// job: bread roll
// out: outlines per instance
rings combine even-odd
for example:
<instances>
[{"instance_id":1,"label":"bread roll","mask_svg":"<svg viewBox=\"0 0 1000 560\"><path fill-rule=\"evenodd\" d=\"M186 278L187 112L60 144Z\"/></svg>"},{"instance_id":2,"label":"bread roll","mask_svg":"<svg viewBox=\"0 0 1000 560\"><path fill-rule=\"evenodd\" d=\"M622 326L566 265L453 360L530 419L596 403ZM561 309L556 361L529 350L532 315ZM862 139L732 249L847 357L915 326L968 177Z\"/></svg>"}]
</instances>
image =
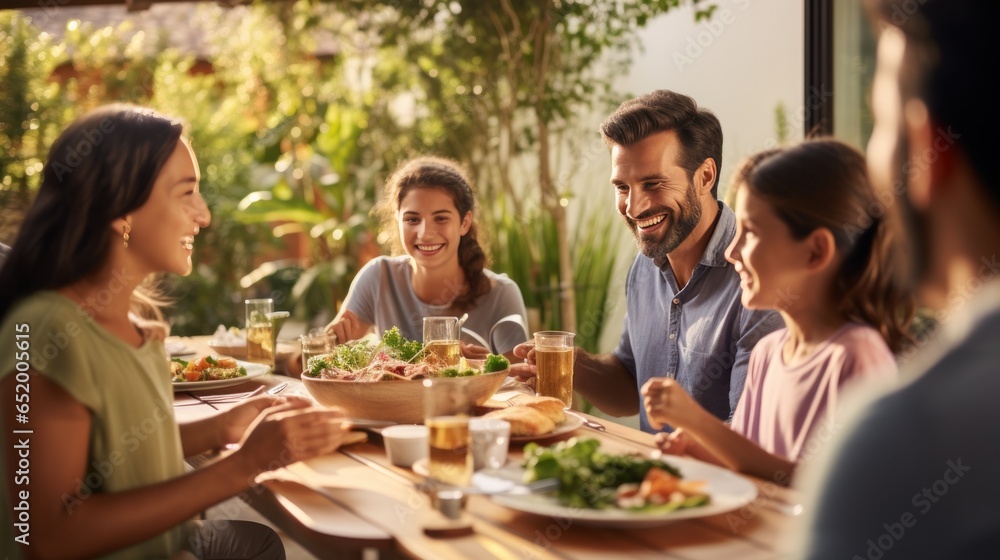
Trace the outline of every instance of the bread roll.
<instances>
[{"instance_id":1,"label":"bread roll","mask_svg":"<svg viewBox=\"0 0 1000 560\"><path fill-rule=\"evenodd\" d=\"M565 419L565 412L564 414L565 405L562 400L554 397L532 396L517 399L514 405L528 407L537 410L542 413L556 424L562 423Z\"/></svg>"},{"instance_id":2,"label":"bread roll","mask_svg":"<svg viewBox=\"0 0 1000 560\"><path fill-rule=\"evenodd\" d=\"M553 431L555 423L536 409L520 406L514 406L487 413L484 417L501 419L511 423L511 436L537 436Z\"/></svg>"}]
</instances>

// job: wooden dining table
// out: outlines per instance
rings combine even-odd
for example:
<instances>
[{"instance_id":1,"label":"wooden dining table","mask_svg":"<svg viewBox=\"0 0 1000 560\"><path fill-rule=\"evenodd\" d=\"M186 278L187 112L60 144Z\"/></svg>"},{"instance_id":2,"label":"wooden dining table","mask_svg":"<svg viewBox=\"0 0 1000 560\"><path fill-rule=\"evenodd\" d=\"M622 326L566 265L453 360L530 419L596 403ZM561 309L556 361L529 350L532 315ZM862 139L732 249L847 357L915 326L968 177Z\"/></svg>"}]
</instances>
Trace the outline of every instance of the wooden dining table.
<instances>
[{"instance_id":1,"label":"wooden dining table","mask_svg":"<svg viewBox=\"0 0 1000 560\"><path fill-rule=\"evenodd\" d=\"M329 455L293 464L258 476L257 485L239 497L318 558L362 558L364 550L377 550L380 558L501 559L605 559L611 557L692 559L761 559L786 557L797 526L800 498L795 491L764 480L744 477L758 488L757 497L740 508L716 515L676 521L653 527L594 527L568 519L552 518L514 510L497 504L486 495L469 495L458 520L449 519L433 507L427 491L420 486L425 479L408 468L395 467L388 460L378 430L368 430L366 441L350 444ZM288 387L280 393L310 396L300 380L270 373L231 387L176 396L175 413L179 422L200 418L231 406L258 387L269 388L285 382ZM569 433L538 443L545 445L575 437L599 439L602 451L650 455L654 448L653 435L582 413L578 414L605 427L603 431L584 425ZM523 444L511 444L509 461L521 460ZM213 458L204 455L188 459L195 467Z\"/></svg>"}]
</instances>

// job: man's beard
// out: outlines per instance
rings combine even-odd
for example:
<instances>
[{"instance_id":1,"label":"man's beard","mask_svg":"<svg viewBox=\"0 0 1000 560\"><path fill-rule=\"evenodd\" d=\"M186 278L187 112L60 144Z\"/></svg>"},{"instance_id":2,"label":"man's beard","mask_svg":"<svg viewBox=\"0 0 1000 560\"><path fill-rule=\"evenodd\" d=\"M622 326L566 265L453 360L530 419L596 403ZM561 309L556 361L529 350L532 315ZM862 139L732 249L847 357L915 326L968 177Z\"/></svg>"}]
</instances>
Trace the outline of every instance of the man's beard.
<instances>
[{"instance_id":1,"label":"man's beard","mask_svg":"<svg viewBox=\"0 0 1000 560\"><path fill-rule=\"evenodd\" d=\"M656 261L662 261L686 239L699 224L702 216L702 209L693 185L689 182L684 202L680 206L676 213L662 208L655 208L648 210L634 220L623 215L624 220L634 235L638 249L647 257ZM665 220L670 220L666 230L661 234L662 238L658 241L650 236L645 236L638 231L637 222L666 212Z\"/></svg>"}]
</instances>

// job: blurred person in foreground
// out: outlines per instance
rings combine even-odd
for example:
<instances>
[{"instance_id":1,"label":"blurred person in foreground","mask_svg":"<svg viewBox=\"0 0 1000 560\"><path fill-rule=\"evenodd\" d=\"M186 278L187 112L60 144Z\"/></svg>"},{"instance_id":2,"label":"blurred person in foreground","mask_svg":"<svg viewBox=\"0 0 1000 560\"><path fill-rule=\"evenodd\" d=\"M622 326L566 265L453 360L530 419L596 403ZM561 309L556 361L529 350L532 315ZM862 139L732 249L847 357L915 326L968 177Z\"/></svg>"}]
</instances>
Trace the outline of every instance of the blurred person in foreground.
<instances>
[{"instance_id":1,"label":"blurred person in foreground","mask_svg":"<svg viewBox=\"0 0 1000 560\"><path fill-rule=\"evenodd\" d=\"M626 315L618 346L610 355L593 355L577 349L574 370L574 387L602 411L619 417L639 413L642 430L654 432L641 402L640 388L652 378L672 378L703 408L722 421L730 420L743 390L751 350L761 338L784 325L775 311L747 310L741 303L740 277L724 253L737 232L734 212L717 197L723 138L718 117L688 96L667 90L658 90L625 102L601 124L601 133L611 152L610 189L615 195L617 210L634 237L639 250L626 279ZM533 363L534 355L531 342L517 347L515 353Z\"/></svg>"},{"instance_id":2,"label":"blurred person in foreground","mask_svg":"<svg viewBox=\"0 0 1000 560\"><path fill-rule=\"evenodd\" d=\"M1000 263L1000 168L995 163L1000 125L996 93L981 63L1000 57L1000 45L992 36L1000 19L1000 4L984 0L872 1L868 4L879 33L877 67L872 98L876 122L868 148L870 174L881 199L890 204L890 214L904 227L912 248L901 267L925 305L936 311L940 330L899 370L905 384L862 405L846 426L830 460L816 469L806 494L818 493L818 502L805 507L812 510L804 557L819 559L996 558L1000 547L1000 449L992 432L1000 422L1000 337Z\"/></svg>"},{"instance_id":3,"label":"blurred person in foreground","mask_svg":"<svg viewBox=\"0 0 1000 560\"><path fill-rule=\"evenodd\" d=\"M341 412L310 407L307 399L253 398L215 416L178 426L174 418L173 395L163 339L166 327L146 281L158 273L191 274L192 249L200 229L209 225L211 215L199 191L199 169L192 148L182 134L181 123L146 109L116 104L88 113L71 124L52 145L36 200L28 212L0 277L0 410L4 427L0 522L0 551L5 558L173 558L285 558L281 541L269 527L241 520L193 521L200 511L251 488L256 474L337 449L346 431ZM184 458L233 443L239 443L239 449L193 472L185 472Z\"/></svg>"}]
</instances>

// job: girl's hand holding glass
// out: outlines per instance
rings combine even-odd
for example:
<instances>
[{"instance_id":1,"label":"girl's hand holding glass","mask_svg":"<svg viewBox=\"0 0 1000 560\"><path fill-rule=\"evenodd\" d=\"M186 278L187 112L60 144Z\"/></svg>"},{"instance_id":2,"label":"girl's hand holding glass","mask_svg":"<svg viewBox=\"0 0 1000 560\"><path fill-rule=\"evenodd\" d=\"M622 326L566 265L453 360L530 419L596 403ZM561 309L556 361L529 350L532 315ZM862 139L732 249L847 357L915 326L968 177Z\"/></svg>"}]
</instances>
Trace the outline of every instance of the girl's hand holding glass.
<instances>
[{"instance_id":1,"label":"girl's hand holding glass","mask_svg":"<svg viewBox=\"0 0 1000 560\"><path fill-rule=\"evenodd\" d=\"M641 392L644 397L644 404L650 425L655 429L661 429L665 423L674 427L678 427L695 423L707 412L692 398L685 391L674 379L662 378L655 378L648 381L643 387Z\"/></svg>"}]
</instances>

